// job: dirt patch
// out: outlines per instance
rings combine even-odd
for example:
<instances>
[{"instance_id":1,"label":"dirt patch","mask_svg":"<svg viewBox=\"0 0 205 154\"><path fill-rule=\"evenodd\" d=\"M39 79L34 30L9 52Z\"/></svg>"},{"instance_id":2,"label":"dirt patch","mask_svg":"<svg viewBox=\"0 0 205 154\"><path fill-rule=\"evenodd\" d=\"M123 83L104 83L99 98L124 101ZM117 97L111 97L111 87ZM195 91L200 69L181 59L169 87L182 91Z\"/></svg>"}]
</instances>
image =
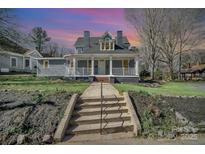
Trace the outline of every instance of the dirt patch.
<instances>
[{"instance_id":1,"label":"dirt patch","mask_svg":"<svg viewBox=\"0 0 205 154\"><path fill-rule=\"evenodd\" d=\"M142 135L145 137L162 137L175 138L177 135L185 133L195 133L199 132L198 125L204 122L205 118L205 98L200 98L176 97L154 96L144 92L128 92L136 108L142 127Z\"/></svg>"},{"instance_id":2,"label":"dirt patch","mask_svg":"<svg viewBox=\"0 0 205 154\"><path fill-rule=\"evenodd\" d=\"M164 109L166 106L170 106L171 107L182 114L184 116L190 121L191 121L196 124L200 123L204 121L205 121L205 98L189 97L160 97L165 100L164 101L161 105Z\"/></svg>"},{"instance_id":3,"label":"dirt patch","mask_svg":"<svg viewBox=\"0 0 205 154\"><path fill-rule=\"evenodd\" d=\"M53 136L59 122L63 114L67 104L71 96L68 92L63 92L65 91L60 92L50 93L43 93L39 91L8 91L0 91L0 122L1 120L0 127L0 144L17 144L17 139L19 135L24 135L26 138L23 144L43 144L42 140L44 135L49 135Z\"/></svg>"}]
</instances>

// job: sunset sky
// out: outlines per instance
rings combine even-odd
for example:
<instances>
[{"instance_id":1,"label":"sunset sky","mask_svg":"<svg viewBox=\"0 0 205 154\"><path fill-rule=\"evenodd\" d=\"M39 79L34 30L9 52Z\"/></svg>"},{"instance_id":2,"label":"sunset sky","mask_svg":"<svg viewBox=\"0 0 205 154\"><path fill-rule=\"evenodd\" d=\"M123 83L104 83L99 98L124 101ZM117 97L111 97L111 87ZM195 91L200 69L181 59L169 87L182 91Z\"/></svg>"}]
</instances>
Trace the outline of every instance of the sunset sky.
<instances>
[{"instance_id":1,"label":"sunset sky","mask_svg":"<svg viewBox=\"0 0 205 154\"><path fill-rule=\"evenodd\" d=\"M117 30L123 30L124 35L126 35L132 45L138 45L138 41L135 30L133 28L126 20L124 17L124 9L16 9L15 14L20 25L22 30L28 32L35 26L39 26L44 28L52 39L54 41L65 47L69 48L73 48L73 45L77 37L82 36L84 30L88 30L91 32L91 36L100 36L103 32L108 31L115 35Z\"/></svg>"}]
</instances>

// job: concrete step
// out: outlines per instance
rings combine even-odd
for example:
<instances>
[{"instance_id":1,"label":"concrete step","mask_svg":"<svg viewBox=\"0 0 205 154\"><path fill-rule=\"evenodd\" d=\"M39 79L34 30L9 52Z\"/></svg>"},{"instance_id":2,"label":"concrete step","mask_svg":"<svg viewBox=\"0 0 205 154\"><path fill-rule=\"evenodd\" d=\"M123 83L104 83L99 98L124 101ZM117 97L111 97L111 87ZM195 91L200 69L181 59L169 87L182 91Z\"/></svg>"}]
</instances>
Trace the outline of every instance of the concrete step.
<instances>
[{"instance_id":1,"label":"concrete step","mask_svg":"<svg viewBox=\"0 0 205 154\"><path fill-rule=\"evenodd\" d=\"M100 102L101 101L101 97L97 96L98 97L81 97L79 98L79 102L83 101L84 102L94 102L99 101ZM103 97L103 100L106 101L113 101L120 100L120 101L124 100L124 97L122 96L116 96L116 97L113 95L107 95Z\"/></svg>"},{"instance_id":2,"label":"concrete step","mask_svg":"<svg viewBox=\"0 0 205 154\"><path fill-rule=\"evenodd\" d=\"M80 115L78 116L87 115L94 115L101 114L101 108L97 107L98 108L88 108L78 109L74 110L73 115ZM110 113L108 114L117 113L128 113L128 109L127 108L123 106L119 109L119 106L115 106L113 107L103 108L103 113Z\"/></svg>"},{"instance_id":3,"label":"concrete step","mask_svg":"<svg viewBox=\"0 0 205 154\"><path fill-rule=\"evenodd\" d=\"M94 81L98 82L109 83L110 81L109 77L97 77L97 75L94 79Z\"/></svg>"},{"instance_id":4,"label":"concrete step","mask_svg":"<svg viewBox=\"0 0 205 154\"><path fill-rule=\"evenodd\" d=\"M95 102L91 103L77 103L75 107L76 109L89 108L98 108L96 107L100 108L101 106L101 102ZM112 102L103 102L102 106L105 107L115 107L119 106L117 107L126 106L126 102L123 102L121 101L117 103L115 102L116 103Z\"/></svg>"},{"instance_id":5,"label":"concrete step","mask_svg":"<svg viewBox=\"0 0 205 154\"><path fill-rule=\"evenodd\" d=\"M75 125L88 124L93 124L100 123L101 119L101 115L99 115L101 114L97 115L81 116L75 116L71 118L71 125ZM102 121L105 122L116 122L127 121L131 119L130 115L127 113L122 113L124 114L118 113L114 113L116 114L103 114L102 117Z\"/></svg>"},{"instance_id":6,"label":"concrete step","mask_svg":"<svg viewBox=\"0 0 205 154\"><path fill-rule=\"evenodd\" d=\"M105 142L116 139L124 139L133 138L134 136L133 132L118 132L120 133L116 133L110 134L102 135L98 133L90 134L71 135L66 135L64 138L63 142L62 142L58 144L64 144L73 143L73 144L85 142L87 142L83 144L87 144L90 140L90 142L94 142L93 144L97 143L95 142L97 141L101 141Z\"/></svg>"},{"instance_id":7,"label":"concrete step","mask_svg":"<svg viewBox=\"0 0 205 154\"><path fill-rule=\"evenodd\" d=\"M114 122L102 123L103 133L104 134L115 133L120 132L124 132L133 131L133 125L131 125L130 121L126 121L122 122ZM85 134L100 133L101 129L100 128L100 123L96 124L92 124L82 125L76 125L68 127L69 128L66 133L68 135Z\"/></svg>"},{"instance_id":8,"label":"concrete step","mask_svg":"<svg viewBox=\"0 0 205 154\"><path fill-rule=\"evenodd\" d=\"M101 103L101 101L96 101L88 102L78 101L77 105L78 104L90 104L97 103ZM107 102L112 103L117 103L120 102L118 103L125 102L124 100L119 100L121 101L115 100L111 100L113 101L103 101L103 103L109 103Z\"/></svg>"}]
</instances>

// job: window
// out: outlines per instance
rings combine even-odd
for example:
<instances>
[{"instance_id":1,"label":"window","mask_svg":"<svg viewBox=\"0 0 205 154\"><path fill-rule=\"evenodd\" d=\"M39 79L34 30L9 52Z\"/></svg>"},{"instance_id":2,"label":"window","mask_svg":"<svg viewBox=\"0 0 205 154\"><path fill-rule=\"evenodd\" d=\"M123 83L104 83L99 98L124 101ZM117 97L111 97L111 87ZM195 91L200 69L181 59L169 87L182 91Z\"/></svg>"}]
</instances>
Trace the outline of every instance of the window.
<instances>
[{"instance_id":1,"label":"window","mask_svg":"<svg viewBox=\"0 0 205 154\"><path fill-rule=\"evenodd\" d=\"M11 67L17 67L17 58L16 57L12 57L11 60Z\"/></svg>"},{"instance_id":2,"label":"window","mask_svg":"<svg viewBox=\"0 0 205 154\"><path fill-rule=\"evenodd\" d=\"M88 67L91 68L92 67L92 63L90 59L88 62Z\"/></svg>"},{"instance_id":3,"label":"window","mask_svg":"<svg viewBox=\"0 0 205 154\"><path fill-rule=\"evenodd\" d=\"M109 50L109 42L106 42L106 50Z\"/></svg>"},{"instance_id":4,"label":"window","mask_svg":"<svg viewBox=\"0 0 205 154\"><path fill-rule=\"evenodd\" d=\"M123 62L123 66L126 68L128 68L128 60L124 60Z\"/></svg>"},{"instance_id":5,"label":"window","mask_svg":"<svg viewBox=\"0 0 205 154\"><path fill-rule=\"evenodd\" d=\"M30 65L30 61L31 60L27 59L25 61L25 67L29 67Z\"/></svg>"},{"instance_id":6,"label":"window","mask_svg":"<svg viewBox=\"0 0 205 154\"><path fill-rule=\"evenodd\" d=\"M113 42L110 43L111 49L112 51L113 49Z\"/></svg>"},{"instance_id":7,"label":"window","mask_svg":"<svg viewBox=\"0 0 205 154\"><path fill-rule=\"evenodd\" d=\"M102 50L106 49L104 47L104 42L102 42Z\"/></svg>"},{"instance_id":8,"label":"window","mask_svg":"<svg viewBox=\"0 0 205 154\"><path fill-rule=\"evenodd\" d=\"M48 68L49 62L48 60L44 60L43 63L43 67L47 69Z\"/></svg>"}]
</instances>

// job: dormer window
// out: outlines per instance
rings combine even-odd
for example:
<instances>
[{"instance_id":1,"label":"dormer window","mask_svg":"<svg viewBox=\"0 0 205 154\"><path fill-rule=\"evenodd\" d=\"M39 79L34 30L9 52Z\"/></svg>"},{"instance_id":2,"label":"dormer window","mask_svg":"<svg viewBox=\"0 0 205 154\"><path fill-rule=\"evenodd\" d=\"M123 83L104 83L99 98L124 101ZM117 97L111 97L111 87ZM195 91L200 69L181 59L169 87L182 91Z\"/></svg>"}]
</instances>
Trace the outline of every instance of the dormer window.
<instances>
[{"instance_id":1,"label":"dormer window","mask_svg":"<svg viewBox=\"0 0 205 154\"><path fill-rule=\"evenodd\" d=\"M115 47L115 41L112 36L109 32L106 32L99 41L100 45L100 50L106 51L111 50L115 50L114 45Z\"/></svg>"}]
</instances>

